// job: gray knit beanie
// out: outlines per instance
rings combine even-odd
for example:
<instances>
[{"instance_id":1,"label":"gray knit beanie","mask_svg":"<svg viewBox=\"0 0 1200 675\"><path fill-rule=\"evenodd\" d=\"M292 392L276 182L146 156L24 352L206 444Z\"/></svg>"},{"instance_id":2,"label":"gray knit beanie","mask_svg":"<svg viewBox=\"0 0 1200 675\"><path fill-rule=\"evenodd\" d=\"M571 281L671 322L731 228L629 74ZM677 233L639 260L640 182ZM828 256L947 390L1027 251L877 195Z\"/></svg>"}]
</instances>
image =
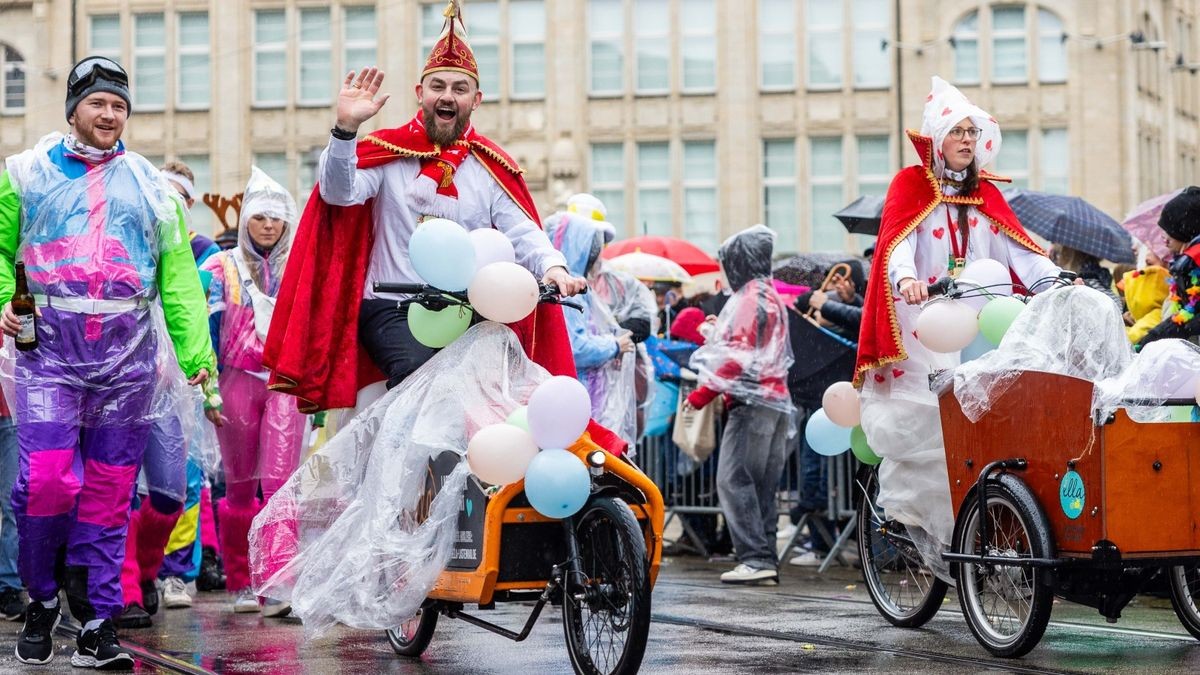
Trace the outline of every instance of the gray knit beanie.
<instances>
[{"instance_id":1,"label":"gray knit beanie","mask_svg":"<svg viewBox=\"0 0 1200 675\"><path fill-rule=\"evenodd\" d=\"M113 60L99 56L90 56L81 60L72 68L67 84L67 92L65 110L67 119L70 119L79 103L92 93L105 92L121 97L125 102L131 114L132 110L128 76L125 70Z\"/></svg>"}]
</instances>

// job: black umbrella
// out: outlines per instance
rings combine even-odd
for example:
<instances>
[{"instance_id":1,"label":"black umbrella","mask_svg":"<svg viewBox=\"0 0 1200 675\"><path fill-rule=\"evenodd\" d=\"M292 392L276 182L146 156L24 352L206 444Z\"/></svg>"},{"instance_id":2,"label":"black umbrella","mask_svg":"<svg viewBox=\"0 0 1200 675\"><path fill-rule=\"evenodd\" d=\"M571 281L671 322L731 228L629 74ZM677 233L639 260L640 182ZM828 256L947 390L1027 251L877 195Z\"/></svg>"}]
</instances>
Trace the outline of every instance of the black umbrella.
<instances>
[{"instance_id":1,"label":"black umbrella","mask_svg":"<svg viewBox=\"0 0 1200 675\"><path fill-rule=\"evenodd\" d=\"M789 308L789 340L792 347L794 362L788 372L788 387L794 400L809 407L819 407L824 391L834 382L852 380L857 350L854 342L828 329L819 327L810 321L793 308Z\"/></svg>"},{"instance_id":2,"label":"black umbrella","mask_svg":"<svg viewBox=\"0 0 1200 675\"><path fill-rule=\"evenodd\" d=\"M819 289L823 283L830 269L835 265L843 261L851 267L851 277L860 293L865 289L865 273L867 266L861 257L845 253L810 252L797 254L777 262L773 269L773 277L785 283Z\"/></svg>"},{"instance_id":3,"label":"black umbrella","mask_svg":"<svg viewBox=\"0 0 1200 675\"><path fill-rule=\"evenodd\" d=\"M873 195L863 195L832 215L840 220L850 233L869 235L877 235L880 227L885 197Z\"/></svg>"},{"instance_id":4,"label":"black umbrella","mask_svg":"<svg viewBox=\"0 0 1200 675\"><path fill-rule=\"evenodd\" d=\"M1050 241L1070 247L1101 259L1119 263L1134 263L1131 235L1114 219L1079 197L1045 193L1014 188L1004 191L1004 197L1024 227Z\"/></svg>"}]
</instances>

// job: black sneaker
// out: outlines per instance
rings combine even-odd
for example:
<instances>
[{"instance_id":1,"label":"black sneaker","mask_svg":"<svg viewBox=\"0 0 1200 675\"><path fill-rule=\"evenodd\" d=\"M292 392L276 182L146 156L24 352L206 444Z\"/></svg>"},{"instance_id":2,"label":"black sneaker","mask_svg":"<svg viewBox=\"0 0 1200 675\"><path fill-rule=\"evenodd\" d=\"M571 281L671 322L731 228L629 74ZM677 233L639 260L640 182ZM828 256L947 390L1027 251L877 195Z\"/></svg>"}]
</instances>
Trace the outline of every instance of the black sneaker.
<instances>
[{"instance_id":1,"label":"black sneaker","mask_svg":"<svg viewBox=\"0 0 1200 675\"><path fill-rule=\"evenodd\" d=\"M36 601L31 601L26 610L25 624L19 634L15 653L18 660L27 664L46 664L53 658L54 652L53 633L58 626L61 619L61 613L58 607L48 608Z\"/></svg>"},{"instance_id":2,"label":"black sneaker","mask_svg":"<svg viewBox=\"0 0 1200 675\"><path fill-rule=\"evenodd\" d=\"M150 614L145 611L141 606L136 603L128 603L121 614L116 621L117 626L123 629L132 629L147 628L152 626L152 620Z\"/></svg>"},{"instance_id":3,"label":"black sneaker","mask_svg":"<svg viewBox=\"0 0 1200 675\"><path fill-rule=\"evenodd\" d=\"M203 592L219 591L226 589L226 578L221 568L221 564L216 550L211 547L203 547L202 552L202 559L199 573L195 581L197 590Z\"/></svg>"},{"instance_id":4,"label":"black sneaker","mask_svg":"<svg viewBox=\"0 0 1200 675\"><path fill-rule=\"evenodd\" d=\"M82 632L77 639L77 649L71 659L72 666L91 668L99 670L133 670L134 664L133 657L122 649L117 638L116 628L112 620L104 620L99 627L93 630Z\"/></svg>"},{"instance_id":5,"label":"black sneaker","mask_svg":"<svg viewBox=\"0 0 1200 675\"><path fill-rule=\"evenodd\" d=\"M147 615L152 615L156 614L159 608L159 593L155 579L141 581L140 587L142 594L143 606Z\"/></svg>"},{"instance_id":6,"label":"black sneaker","mask_svg":"<svg viewBox=\"0 0 1200 675\"><path fill-rule=\"evenodd\" d=\"M6 589L0 592L0 616L9 621L22 621L25 614L25 602L19 589Z\"/></svg>"}]
</instances>

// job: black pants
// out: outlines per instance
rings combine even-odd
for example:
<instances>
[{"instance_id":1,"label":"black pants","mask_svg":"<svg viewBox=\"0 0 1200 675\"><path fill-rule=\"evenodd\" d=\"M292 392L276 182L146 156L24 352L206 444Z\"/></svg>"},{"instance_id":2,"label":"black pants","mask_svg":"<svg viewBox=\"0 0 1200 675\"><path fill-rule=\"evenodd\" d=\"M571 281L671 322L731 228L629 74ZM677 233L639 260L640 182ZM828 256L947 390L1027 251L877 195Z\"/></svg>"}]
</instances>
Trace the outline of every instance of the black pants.
<instances>
[{"instance_id":1,"label":"black pants","mask_svg":"<svg viewBox=\"0 0 1200 675\"><path fill-rule=\"evenodd\" d=\"M407 306L399 307L397 301L382 299L363 299L360 308L358 327L359 340L374 363L387 377L387 388L392 389L439 351L423 345L414 338L407 323Z\"/></svg>"}]
</instances>

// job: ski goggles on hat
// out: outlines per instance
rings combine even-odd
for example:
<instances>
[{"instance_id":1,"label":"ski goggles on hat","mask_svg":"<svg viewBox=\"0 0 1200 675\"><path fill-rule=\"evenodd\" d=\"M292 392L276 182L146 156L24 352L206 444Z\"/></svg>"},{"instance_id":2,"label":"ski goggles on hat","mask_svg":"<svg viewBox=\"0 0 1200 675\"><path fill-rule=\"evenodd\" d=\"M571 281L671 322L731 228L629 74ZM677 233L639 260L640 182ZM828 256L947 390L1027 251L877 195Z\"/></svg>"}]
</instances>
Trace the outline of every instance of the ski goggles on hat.
<instances>
[{"instance_id":1,"label":"ski goggles on hat","mask_svg":"<svg viewBox=\"0 0 1200 675\"><path fill-rule=\"evenodd\" d=\"M77 96L88 89L100 78L127 88L129 84L127 73L115 62L104 57L93 57L82 62L75 66L69 77L68 84L68 93L72 96Z\"/></svg>"}]
</instances>

